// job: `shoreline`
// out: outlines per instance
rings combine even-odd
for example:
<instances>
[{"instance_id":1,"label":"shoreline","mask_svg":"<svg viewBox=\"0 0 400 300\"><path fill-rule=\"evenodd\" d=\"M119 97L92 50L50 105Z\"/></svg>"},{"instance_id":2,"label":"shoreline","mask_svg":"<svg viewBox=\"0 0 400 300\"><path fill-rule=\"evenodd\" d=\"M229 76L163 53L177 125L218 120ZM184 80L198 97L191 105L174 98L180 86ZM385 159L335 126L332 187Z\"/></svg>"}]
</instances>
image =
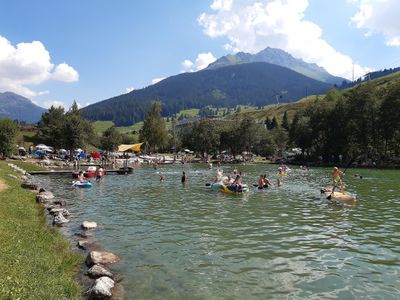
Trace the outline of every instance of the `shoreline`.
<instances>
[{"instance_id":1,"label":"shoreline","mask_svg":"<svg viewBox=\"0 0 400 300\"><path fill-rule=\"evenodd\" d=\"M10 173L16 172L23 175L20 177L13 174L8 174L8 177L13 179L17 185L21 185L17 188L29 194L31 203L39 213L39 221L45 225L44 230L53 232L57 236L62 239L63 243L67 245L66 249L72 256L79 257L79 262L74 265L74 270L70 277L79 287L79 292L74 294L73 298L102 298L107 297L111 299L123 299L124 292L123 287L120 283L122 277L118 274L113 273L106 265L119 261L119 257L109 252L105 252L103 246L97 243L94 238L97 225L95 222L84 221L79 228L79 230L74 230L69 237L65 231L55 229L58 227L62 227L64 223L69 222L71 215L67 209L67 202L59 198L50 191L42 187L34 180L32 180L31 175L22 168L8 162L4 165L8 165ZM7 184L2 181L3 192L8 188ZM31 169L35 170L40 168L29 163L25 163L31 165ZM69 294L67 298L72 298ZM36 201L31 201L36 198Z\"/></svg>"},{"instance_id":2,"label":"shoreline","mask_svg":"<svg viewBox=\"0 0 400 300\"><path fill-rule=\"evenodd\" d=\"M0 192L0 241L2 246L0 250L0 263L2 267L2 276L0 276L0 294L8 299L24 299L33 298L40 299L59 298L78 299L82 298L80 283L76 279L83 257L71 249L68 243L60 233L47 225L45 213L35 200L35 193L21 187L22 181L25 175L22 171L16 172L4 162L0 162L0 177L2 182L9 187Z\"/></svg>"}]
</instances>

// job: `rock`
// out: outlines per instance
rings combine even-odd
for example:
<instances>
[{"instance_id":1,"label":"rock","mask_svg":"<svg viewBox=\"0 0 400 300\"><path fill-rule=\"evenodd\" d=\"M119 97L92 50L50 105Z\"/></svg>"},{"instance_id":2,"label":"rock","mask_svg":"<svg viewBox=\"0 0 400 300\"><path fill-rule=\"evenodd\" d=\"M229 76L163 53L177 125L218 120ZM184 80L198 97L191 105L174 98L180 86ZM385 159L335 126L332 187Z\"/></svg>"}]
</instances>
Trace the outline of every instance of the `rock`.
<instances>
[{"instance_id":1,"label":"rock","mask_svg":"<svg viewBox=\"0 0 400 300\"><path fill-rule=\"evenodd\" d=\"M70 216L70 215L69 211L64 208L53 208L49 210L49 213L52 214L57 214L61 213L64 216Z\"/></svg>"},{"instance_id":2,"label":"rock","mask_svg":"<svg viewBox=\"0 0 400 300\"><path fill-rule=\"evenodd\" d=\"M46 208L49 212L49 214L51 210L57 208L61 208L59 207L61 206L52 204L48 204L44 206L46 207Z\"/></svg>"},{"instance_id":3,"label":"rock","mask_svg":"<svg viewBox=\"0 0 400 300\"><path fill-rule=\"evenodd\" d=\"M77 243L77 247L82 249L86 249L85 250L89 247L90 243L88 240L79 240Z\"/></svg>"},{"instance_id":4,"label":"rock","mask_svg":"<svg viewBox=\"0 0 400 300\"><path fill-rule=\"evenodd\" d=\"M40 192L40 190L43 190L43 188L42 188L39 190L39 195L46 197L49 199L53 199L54 198L54 194L52 192L48 191L44 191Z\"/></svg>"},{"instance_id":5,"label":"rock","mask_svg":"<svg viewBox=\"0 0 400 300\"><path fill-rule=\"evenodd\" d=\"M27 182L25 182L21 184L21 187L25 189L34 190L39 190L39 186L36 184L31 183Z\"/></svg>"},{"instance_id":6,"label":"rock","mask_svg":"<svg viewBox=\"0 0 400 300\"><path fill-rule=\"evenodd\" d=\"M18 171L18 172L24 175L26 174L26 171L22 169L16 171Z\"/></svg>"},{"instance_id":7,"label":"rock","mask_svg":"<svg viewBox=\"0 0 400 300\"><path fill-rule=\"evenodd\" d=\"M57 213L54 217L53 221L53 225L61 226L65 223L69 222L69 220L65 218L61 212Z\"/></svg>"},{"instance_id":8,"label":"rock","mask_svg":"<svg viewBox=\"0 0 400 300\"><path fill-rule=\"evenodd\" d=\"M76 236L82 238L87 238L91 236L92 235L89 235L85 233L78 232L73 234Z\"/></svg>"},{"instance_id":9,"label":"rock","mask_svg":"<svg viewBox=\"0 0 400 300\"><path fill-rule=\"evenodd\" d=\"M39 193L42 193L47 191L43 188L40 188L39 191Z\"/></svg>"},{"instance_id":10,"label":"rock","mask_svg":"<svg viewBox=\"0 0 400 300\"><path fill-rule=\"evenodd\" d=\"M61 206L66 206L66 201L62 199L58 200L55 200L53 203L53 204Z\"/></svg>"},{"instance_id":11,"label":"rock","mask_svg":"<svg viewBox=\"0 0 400 300\"><path fill-rule=\"evenodd\" d=\"M49 192L50 191L46 191L44 192L38 192L40 193L36 195L36 201L39 203L43 203L48 201L54 198L54 197L53 193Z\"/></svg>"},{"instance_id":12,"label":"rock","mask_svg":"<svg viewBox=\"0 0 400 300\"><path fill-rule=\"evenodd\" d=\"M26 182L30 179L26 176L24 174L22 177L21 175L21 180L25 182Z\"/></svg>"},{"instance_id":13,"label":"rock","mask_svg":"<svg viewBox=\"0 0 400 300\"><path fill-rule=\"evenodd\" d=\"M16 175L10 174L8 174L8 176L14 179L20 180L19 179Z\"/></svg>"},{"instance_id":14,"label":"rock","mask_svg":"<svg viewBox=\"0 0 400 300\"><path fill-rule=\"evenodd\" d=\"M112 278L113 278L113 274L108 269L101 265L96 264L89 269L86 274L90 277L93 278L99 278L105 276Z\"/></svg>"},{"instance_id":15,"label":"rock","mask_svg":"<svg viewBox=\"0 0 400 300\"><path fill-rule=\"evenodd\" d=\"M97 264L101 264L103 265L110 264L120 261L119 257L114 254L109 252L92 251L90 252L89 252L87 257L86 259L86 263L89 267L90 266Z\"/></svg>"},{"instance_id":16,"label":"rock","mask_svg":"<svg viewBox=\"0 0 400 300\"><path fill-rule=\"evenodd\" d=\"M81 225L82 228L85 229L93 229L97 227L97 223L96 222L84 221Z\"/></svg>"},{"instance_id":17,"label":"rock","mask_svg":"<svg viewBox=\"0 0 400 300\"><path fill-rule=\"evenodd\" d=\"M89 299L95 299L110 298L112 295L112 288L113 288L115 284L113 280L108 277L104 276L95 280L93 284L86 293Z\"/></svg>"}]
</instances>

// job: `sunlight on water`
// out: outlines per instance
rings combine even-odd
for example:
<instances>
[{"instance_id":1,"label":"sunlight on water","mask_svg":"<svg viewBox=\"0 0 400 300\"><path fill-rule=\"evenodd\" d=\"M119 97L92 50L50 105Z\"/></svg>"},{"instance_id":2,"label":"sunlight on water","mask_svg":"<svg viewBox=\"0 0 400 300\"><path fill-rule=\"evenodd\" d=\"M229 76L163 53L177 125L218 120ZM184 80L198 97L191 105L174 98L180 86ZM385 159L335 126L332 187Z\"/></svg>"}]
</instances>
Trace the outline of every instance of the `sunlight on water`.
<instances>
[{"instance_id":1,"label":"sunlight on water","mask_svg":"<svg viewBox=\"0 0 400 300\"><path fill-rule=\"evenodd\" d=\"M68 233L75 230L83 220L94 220L102 226L95 234L96 241L104 245L105 249L122 256L122 262L112 268L124 276L124 285L127 298L144 299L229 299L301 298L314 299L337 298L368 298L397 299L400 293L400 222L399 171L357 170L365 178L357 179L351 175L354 170L348 170L346 181L348 191L357 194L358 200L355 205L339 206L330 205L319 193L320 188L330 184L330 169L314 169L307 172L295 168L284 181L283 187L264 190L251 189L247 195L240 196L228 195L212 191L204 185L214 179L215 170L206 169L200 165L165 166L157 170L145 167L136 169L132 175L122 176L109 176L89 190L75 189L70 186L71 178L64 176L54 176L45 184L59 197L67 199L69 210L72 214L71 221L63 230ZM223 166L225 174L236 167L244 173L244 181L252 187L261 173L266 173L274 184L276 180L276 166L264 165L247 165L243 166ZM179 182L183 169L188 175L188 181L184 186ZM159 183L159 173L166 177L166 182ZM44 180L50 177L39 177Z\"/></svg>"}]
</instances>

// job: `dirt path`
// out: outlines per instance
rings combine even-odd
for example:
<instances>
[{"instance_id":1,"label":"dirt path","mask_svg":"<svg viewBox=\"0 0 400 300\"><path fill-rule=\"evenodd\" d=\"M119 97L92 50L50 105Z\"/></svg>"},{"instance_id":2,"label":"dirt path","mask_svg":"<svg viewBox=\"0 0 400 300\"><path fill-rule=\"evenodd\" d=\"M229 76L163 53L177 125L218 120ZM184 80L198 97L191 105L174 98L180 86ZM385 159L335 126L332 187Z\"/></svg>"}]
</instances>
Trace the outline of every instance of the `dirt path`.
<instances>
[{"instance_id":1,"label":"dirt path","mask_svg":"<svg viewBox=\"0 0 400 300\"><path fill-rule=\"evenodd\" d=\"M0 192L2 192L6 190L7 188L8 190L8 186L0 179Z\"/></svg>"}]
</instances>

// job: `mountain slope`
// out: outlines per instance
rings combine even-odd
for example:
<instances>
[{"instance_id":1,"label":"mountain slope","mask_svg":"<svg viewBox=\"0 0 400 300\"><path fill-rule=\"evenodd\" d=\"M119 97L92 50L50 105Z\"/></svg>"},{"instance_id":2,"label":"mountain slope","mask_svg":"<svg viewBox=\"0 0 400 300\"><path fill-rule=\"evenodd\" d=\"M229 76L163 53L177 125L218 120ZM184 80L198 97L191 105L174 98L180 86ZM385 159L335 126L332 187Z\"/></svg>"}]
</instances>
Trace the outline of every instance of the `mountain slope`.
<instances>
[{"instance_id":1,"label":"mountain slope","mask_svg":"<svg viewBox=\"0 0 400 300\"><path fill-rule=\"evenodd\" d=\"M341 85L345 79L340 77L336 77L328 73L324 68L312 63L307 63L300 59L296 59L288 53L282 50L269 47L253 55L248 53L240 52L234 55L223 56L213 63L208 66L208 69L214 69L231 65L255 62L265 62L285 67L311 78L327 83Z\"/></svg>"},{"instance_id":2,"label":"mountain slope","mask_svg":"<svg viewBox=\"0 0 400 300\"><path fill-rule=\"evenodd\" d=\"M258 62L256 63L241 64L213 69L208 69L193 73L185 73L170 77L154 85L87 106L82 111L83 115L92 120L105 120L112 121L118 126L123 126L133 124L143 119L146 111L152 101L157 100L161 101L163 105L163 116L171 115L183 109L194 108L199 108L209 105L217 107L233 107L240 104L262 106L276 102L277 96L283 102L291 102L301 98L308 94L321 94L328 90L332 85L309 78L289 69L272 64Z\"/></svg>"},{"instance_id":3,"label":"mountain slope","mask_svg":"<svg viewBox=\"0 0 400 300\"><path fill-rule=\"evenodd\" d=\"M35 123L39 121L41 117L42 113L47 110L38 106L33 103L28 99L17 94L10 92L0 93L0 118L9 118L15 120L24 121L28 123Z\"/></svg>"}]
</instances>

